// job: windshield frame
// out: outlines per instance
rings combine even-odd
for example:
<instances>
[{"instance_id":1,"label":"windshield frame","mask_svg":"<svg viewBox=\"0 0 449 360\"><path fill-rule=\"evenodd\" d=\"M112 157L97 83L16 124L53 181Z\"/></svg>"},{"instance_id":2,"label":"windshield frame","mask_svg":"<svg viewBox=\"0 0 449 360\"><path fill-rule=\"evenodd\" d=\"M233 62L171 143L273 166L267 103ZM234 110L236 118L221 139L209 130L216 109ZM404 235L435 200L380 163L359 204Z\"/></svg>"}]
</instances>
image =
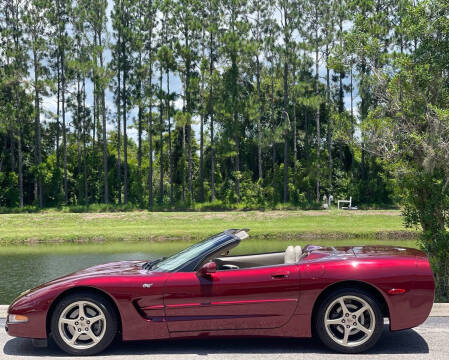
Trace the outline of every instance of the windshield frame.
<instances>
[{"instance_id":1,"label":"windshield frame","mask_svg":"<svg viewBox=\"0 0 449 360\"><path fill-rule=\"evenodd\" d=\"M150 271L161 272L191 272L196 271L201 264L209 257L218 252L222 251L227 248L236 246L240 243L241 239L234 234L239 231L234 229L230 229L212 236L206 239L192 245L166 258L161 261L156 263L154 267L151 267ZM214 243L214 246L206 247L204 250L190 258L186 259L182 264L170 269L166 269L162 268L163 264L171 261L185 253L199 246L209 242ZM220 236L224 239L219 240Z\"/></svg>"}]
</instances>

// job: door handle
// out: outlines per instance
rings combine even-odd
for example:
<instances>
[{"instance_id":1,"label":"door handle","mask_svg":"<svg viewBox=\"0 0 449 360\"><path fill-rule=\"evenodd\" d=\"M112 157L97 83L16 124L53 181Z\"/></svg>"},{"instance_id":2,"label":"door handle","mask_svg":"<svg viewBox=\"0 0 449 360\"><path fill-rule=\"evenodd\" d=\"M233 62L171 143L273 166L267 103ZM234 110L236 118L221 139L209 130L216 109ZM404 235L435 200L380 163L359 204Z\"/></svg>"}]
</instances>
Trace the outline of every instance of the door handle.
<instances>
[{"instance_id":1,"label":"door handle","mask_svg":"<svg viewBox=\"0 0 449 360\"><path fill-rule=\"evenodd\" d=\"M280 271L278 272L272 273L271 276L273 279L278 279L287 278L289 276L290 272L288 271Z\"/></svg>"}]
</instances>

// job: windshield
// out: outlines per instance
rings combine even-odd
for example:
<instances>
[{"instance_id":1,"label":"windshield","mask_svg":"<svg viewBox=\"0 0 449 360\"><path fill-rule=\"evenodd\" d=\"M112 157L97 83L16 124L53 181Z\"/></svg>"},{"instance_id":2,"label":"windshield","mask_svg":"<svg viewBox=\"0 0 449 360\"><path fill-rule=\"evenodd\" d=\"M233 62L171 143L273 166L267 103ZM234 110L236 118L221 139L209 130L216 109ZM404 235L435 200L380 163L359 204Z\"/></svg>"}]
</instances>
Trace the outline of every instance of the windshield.
<instances>
[{"instance_id":1,"label":"windshield","mask_svg":"<svg viewBox=\"0 0 449 360\"><path fill-rule=\"evenodd\" d=\"M209 251L214 249L217 245L230 238L230 235L226 233L221 233L205 240L195 244L183 250L182 251L154 264L150 269L164 272L168 272L176 270L176 269L199 256L203 253L208 253Z\"/></svg>"}]
</instances>

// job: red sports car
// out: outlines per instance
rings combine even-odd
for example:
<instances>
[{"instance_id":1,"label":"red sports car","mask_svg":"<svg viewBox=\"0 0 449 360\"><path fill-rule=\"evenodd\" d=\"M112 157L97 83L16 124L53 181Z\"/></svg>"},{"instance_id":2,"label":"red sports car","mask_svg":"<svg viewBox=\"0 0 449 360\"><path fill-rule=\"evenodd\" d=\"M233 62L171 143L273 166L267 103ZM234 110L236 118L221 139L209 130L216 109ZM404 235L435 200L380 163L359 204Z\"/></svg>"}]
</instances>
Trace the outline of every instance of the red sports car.
<instances>
[{"instance_id":1,"label":"red sports car","mask_svg":"<svg viewBox=\"0 0 449 360\"><path fill-rule=\"evenodd\" d=\"M124 340L137 340L216 336L254 336L311 337L314 333L327 346L336 351L354 353L366 350L377 342L382 332L385 318L389 318L390 329L394 331L414 327L425 321L430 312L434 297L434 278L426 256L418 250L395 247L332 247L308 246L302 249L298 246L288 246L285 252L230 256L228 252L249 236L245 230L228 230L192 246L172 256L148 262L136 261L117 262L92 267L52 281L24 293L9 306L6 330L10 336L31 338L42 346L50 336L62 350L74 355L89 355L103 351L118 335Z\"/></svg>"}]
</instances>

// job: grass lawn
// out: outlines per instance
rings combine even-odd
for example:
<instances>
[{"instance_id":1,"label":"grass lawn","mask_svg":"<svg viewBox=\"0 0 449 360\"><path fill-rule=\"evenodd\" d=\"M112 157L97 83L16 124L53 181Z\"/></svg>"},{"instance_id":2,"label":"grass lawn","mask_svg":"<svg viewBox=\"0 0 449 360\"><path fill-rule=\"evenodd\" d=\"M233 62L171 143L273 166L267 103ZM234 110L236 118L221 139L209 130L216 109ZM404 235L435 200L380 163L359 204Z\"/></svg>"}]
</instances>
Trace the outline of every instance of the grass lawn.
<instances>
[{"instance_id":1,"label":"grass lawn","mask_svg":"<svg viewBox=\"0 0 449 360\"><path fill-rule=\"evenodd\" d=\"M343 211L334 210L330 211L266 211L196 212L150 212L144 211L113 213L64 213L53 211L30 214L8 214L0 215L0 245L47 242L110 242L126 240L128 242L147 240L154 242L173 240L188 242L199 240L228 228L250 228L252 237L261 241L265 239L268 243L273 240L303 240L308 242L321 239L347 242L351 239L370 239L383 242L400 241L415 242L416 231L404 228L399 211L391 210Z\"/></svg>"}]
</instances>

